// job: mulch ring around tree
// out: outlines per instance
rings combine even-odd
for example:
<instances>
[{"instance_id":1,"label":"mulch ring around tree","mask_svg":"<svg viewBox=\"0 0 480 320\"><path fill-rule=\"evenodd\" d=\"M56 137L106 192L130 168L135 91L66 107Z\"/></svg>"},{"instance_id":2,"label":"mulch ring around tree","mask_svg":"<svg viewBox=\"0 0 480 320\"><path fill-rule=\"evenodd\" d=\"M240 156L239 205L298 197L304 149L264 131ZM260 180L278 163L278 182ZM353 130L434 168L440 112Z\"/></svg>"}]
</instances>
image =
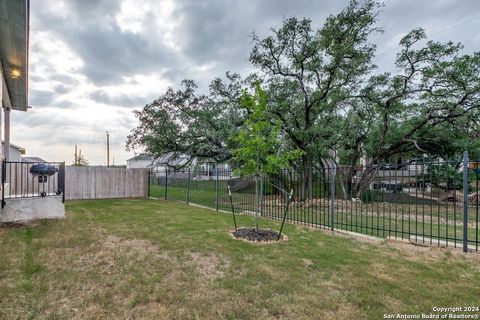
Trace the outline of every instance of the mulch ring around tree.
<instances>
[{"instance_id":1,"label":"mulch ring around tree","mask_svg":"<svg viewBox=\"0 0 480 320\"><path fill-rule=\"evenodd\" d=\"M236 239L258 244L273 243L277 242L278 232L270 229L266 229L246 228L238 228L235 230L229 230L232 237ZM282 234L278 242L282 241L286 241L288 240L287 236L282 233Z\"/></svg>"}]
</instances>

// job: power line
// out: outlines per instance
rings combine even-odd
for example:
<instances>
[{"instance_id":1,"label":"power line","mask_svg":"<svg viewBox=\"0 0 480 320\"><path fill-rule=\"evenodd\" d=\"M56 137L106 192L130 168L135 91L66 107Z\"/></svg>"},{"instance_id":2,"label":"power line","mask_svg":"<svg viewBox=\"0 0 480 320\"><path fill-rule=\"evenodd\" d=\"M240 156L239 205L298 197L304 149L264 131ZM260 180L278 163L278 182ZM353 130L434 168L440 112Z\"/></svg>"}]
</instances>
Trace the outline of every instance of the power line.
<instances>
[{"instance_id":1,"label":"power line","mask_svg":"<svg viewBox=\"0 0 480 320\"><path fill-rule=\"evenodd\" d=\"M458 26L463 25L470 22L474 21L478 19L480 19L480 15L478 16L477 16L468 20L458 23L445 27L445 28L438 31L434 33L430 34L430 36L433 36L448 30Z\"/></svg>"},{"instance_id":2,"label":"power line","mask_svg":"<svg viewBox=\"0 0 480 320\"><path fill-rule=\"evenodd\" d=\"M427 33L427 38L429 38L456 27L472 22L476 20L480 19L480 15L479 15L470 19L457 23L450 25L436 32L432 33L429 36ZM397 46L383 51L376 54L376 56L382 55L391 51L397 49L398 45Z\"/></svg>"}]
</instances>

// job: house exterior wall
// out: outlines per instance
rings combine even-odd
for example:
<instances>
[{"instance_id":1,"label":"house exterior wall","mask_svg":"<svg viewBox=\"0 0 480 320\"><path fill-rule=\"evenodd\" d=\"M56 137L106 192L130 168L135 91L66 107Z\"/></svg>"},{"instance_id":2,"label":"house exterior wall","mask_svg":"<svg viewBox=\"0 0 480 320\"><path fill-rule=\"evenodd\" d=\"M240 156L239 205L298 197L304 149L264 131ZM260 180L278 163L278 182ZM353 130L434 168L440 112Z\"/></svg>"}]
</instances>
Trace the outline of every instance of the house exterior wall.
<instances>
[{"instance_id":1,"label":"house exterior wall","mask_svg":"<svg viewBox=\"0 0 480 320\"><path fill-rule=\"evenodd\" d=\"M151 166L152 165L152 161L150 160L128 160L127 163L127 168L131 169L136 168L147 168Z\"/></svg>"},{"instance_id":2,"label":"house exterior wall","mask_svg":"<svg viewBox=\"0 0 480 320\"><path fill-rule=\"evenodd\" d=\"M4 103L7 99L8 93L8 91L4 90L5 83L3 71L3 67L0 60L0 141L1 139L1 134L3 130L2 125L2 114ZM3 157L3 150L0 150L0 159L4 158ZM4 149L2 148L0 148L0 149Z\"/></svg>"},{"instance_id":3,"label":"house exterior wall","mask_svg":"<svg viewBox=\"0 0 480 320\"><path fill-rule=\"evenodd\" d=\"M10 145L9 152L9 161L16 161L20 162L21 160L21 155L20 151L16 148L15 148Z\"/></svg>"},{"instance_id":4,"label":"house exterior wall","mask_svg":"<svg viewBox=\"0 0 480 320\"><path fill-rule=\"evenodd\" d=\"M11 144L10 143L9 152L9 157L8 161L20 162L21 160L22 153L23 152L24 152L22 148L22 151L21 153L21 151L17 148ZM4 144L2 141L1 146L2 152L3 154L4 148ZM4 156L6 156L5 154Z\"/></svg>"}]
</instances>

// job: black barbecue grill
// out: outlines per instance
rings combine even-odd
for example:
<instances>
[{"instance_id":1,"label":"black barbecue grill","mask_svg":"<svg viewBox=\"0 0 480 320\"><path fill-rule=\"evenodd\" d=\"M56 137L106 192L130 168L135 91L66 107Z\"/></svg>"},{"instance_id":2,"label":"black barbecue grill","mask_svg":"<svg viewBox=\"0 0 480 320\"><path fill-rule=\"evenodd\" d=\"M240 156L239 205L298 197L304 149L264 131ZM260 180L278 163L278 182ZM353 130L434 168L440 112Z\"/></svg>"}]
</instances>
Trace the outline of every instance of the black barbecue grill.
<instances>
[{"instance_id":1,"label":"black barbecue grill","mask_svg":"<svg viewBox=\"0 0 480 320\"><path fill-rule=\"evenodd\" d=\"M38 177L38 182L42 184L42 191L40 192L40 196L44 197L48 194L45 191L45 185L48 181L48 177L49 177L55 174L59 171L57 167L53 165L45 163L38 163L32 165L29 170L32 175ZM57 195L61 194L61 191L59 189L55 191Z\"/></svg>"}]
</instances>

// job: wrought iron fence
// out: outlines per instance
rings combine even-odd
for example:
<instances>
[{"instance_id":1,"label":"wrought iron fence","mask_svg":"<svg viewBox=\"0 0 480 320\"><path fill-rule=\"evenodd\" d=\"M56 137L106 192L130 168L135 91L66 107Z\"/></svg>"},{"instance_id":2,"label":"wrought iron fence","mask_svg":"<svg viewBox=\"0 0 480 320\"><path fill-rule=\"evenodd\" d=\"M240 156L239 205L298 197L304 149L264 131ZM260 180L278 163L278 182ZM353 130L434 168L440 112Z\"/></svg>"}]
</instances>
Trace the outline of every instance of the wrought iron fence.
<instances>
[{"instance_id":1,"label":"wrought iron fence","mask_svg":"<svg viewBox=\"0 0 480 320\"><path fill-rule=\"evenodd\" d=\"M2 163L1 179L2 207L3 209L6 199L20 198L57 196L62 195L64 201L65 181L65 163L61 162L26 162L4 161Z\"/></svg>"},{"instance_id":2,"label":"wrought iron fence","mask_svg":"<svg viewBox=\"0 0 480 320\"><path fill-rule=\"evenodd\" d=\"M285 192L293 191L293 198L286 221L322 228L339 229L378 237L402 239L434 245L461 247L466 250L479 250L479 243L480 161L470 161L466 158L455 160L423 160L401 165L374 165L354 167L325 165L320 168L286 169L274 174L255 176L240 176L230 170L216 169L213 175L207 175L200 170L188 169L150 173L149 196L197 204L230 212L231 205L227 189L228 184L232 191L233 207L236 213L259 214L263 217L278 220L283 217L283 210L286 203Z\"/></svg>"}]
</instances>

